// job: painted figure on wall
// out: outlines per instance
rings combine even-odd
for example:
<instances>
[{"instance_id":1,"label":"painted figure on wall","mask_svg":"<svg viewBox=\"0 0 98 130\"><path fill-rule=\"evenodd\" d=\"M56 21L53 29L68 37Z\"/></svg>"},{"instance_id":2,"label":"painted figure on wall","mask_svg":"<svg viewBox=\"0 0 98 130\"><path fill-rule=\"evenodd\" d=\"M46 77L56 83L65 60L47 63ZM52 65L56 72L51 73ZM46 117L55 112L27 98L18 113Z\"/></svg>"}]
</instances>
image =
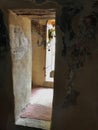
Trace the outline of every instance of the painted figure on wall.
<instances>
[{"instance_id":1,"label":"painted figure on wall","mask_svg":"<svg viewBox=\"0 0 98 130\"><path fill-rule=\"evenodd\" d=\"M72 41L76 35L76 34L73 29L73 25L71 24L73 24L73 20L75 16L76 16L83 10L83 6L81 5L77 6L79 5L74 4L74 2L67 2L66 5L65 4L61 11L61 15L60 16L58 24L59 22L59 26L61 30L63 33L62 41L63 45L62 56L65 57L66 55L67 49L67 45L68 41ZM67 42L65 36L65 35L67 34L68 40Z\"/></svg>"},{"instance_id":2,"label":"painted figure on wall","mask_svg":"<svg viewBox=\"0 0 98 130\"><path fill-rule=\"evenodd\" d=\"M62 13L60 17L60 21L59 24L60 28L65 35L66 31L68 33L69 31L69 40L72 40L74 38L75 34L74 30L73 29L72 24L74 16L75 16L81 12L83 8L82 6L77 7L73 5L75 4L72 3L67 3L69 4L65 4L67 5L62 8Z\"/></svg>"},{"instance_id":3,"label":"painted figure on wall","mask_svg":"<svg viewBox=\"0 0 98 130\"><path fill-rule=\"evenodd\" d=\"M88 57L91 58L93 50L94 50L95 46L94 44L97 42L89 42L92 40L96 41L96 35L98 32L98 3L95 1L92 7L92 12L87 13L87 14L82 13L82 11L86 10L84 8L82 5L78 6L74 6L76 5L72 3L74 2L69 2L68 5L64 5L61 11L61 14L59 18L59 26L63 34L62 37L62 41L63 47L62 52L62 56L68 58L65 58L66 62L68 66L68 74L65 80L66 80L66 88L64 106L65 108L75 104L77 103L77 97L78 97L80 93L75 87L76 87L74 83L75 78L79 69L85 65L85 63L88 59ZM74 22L74 18L78 18L76 20L78 20L74 27L73 21Z\"/></svg>"},{"instance_id":4,"label":"painted figure on wall","mask_svg":"<svg viewBox=\"0 0 98 130\"><path fill-rule=\"evenodd\" d=\"M96 29L97 21L97 20L95 16L91 14L92 15L85 16L83 19L82 23L79 27L80 32L79 30L79 32L82 38L86 39L90 39L89 38L91 39L94 38L95 40L95 36L97 29L96 31L97 27Z\"/></svg>"},{"instance_id":5,"label":"painted figure on wall","mask_svg":"<svg viewBox=\"0 0 98 130\"><path fill-rule=\"evenodd\" d=\"M40 25L39 20L32 20L32 33L33 35L33 31L37 32L39 36L40 36L42 40L39 40L38 38L37 44L40 48L42 46L46 47L46 25L41 24Z\"/></svg>"}]
</instances>

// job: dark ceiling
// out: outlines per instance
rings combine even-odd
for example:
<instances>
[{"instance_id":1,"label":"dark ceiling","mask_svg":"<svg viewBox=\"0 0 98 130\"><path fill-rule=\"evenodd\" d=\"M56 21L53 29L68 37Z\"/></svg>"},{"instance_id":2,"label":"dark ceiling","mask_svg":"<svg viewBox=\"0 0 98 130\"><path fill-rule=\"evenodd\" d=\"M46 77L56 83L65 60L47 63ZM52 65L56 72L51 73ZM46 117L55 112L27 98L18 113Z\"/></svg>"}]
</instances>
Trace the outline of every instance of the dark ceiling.
<instances>
[{"instance_id":1,"label":"dark ceiling","mask_svg":"<svg viewBox=\"0 0 98 130\"><path fill-rule=\"evenodd\" d=\"M52 19L53 18L54 20L56 13L55 9L12 9L12 11L18 15L20 15L28 17L31 19L50 19L51 18Z\"/></svg>"}]
</instances>

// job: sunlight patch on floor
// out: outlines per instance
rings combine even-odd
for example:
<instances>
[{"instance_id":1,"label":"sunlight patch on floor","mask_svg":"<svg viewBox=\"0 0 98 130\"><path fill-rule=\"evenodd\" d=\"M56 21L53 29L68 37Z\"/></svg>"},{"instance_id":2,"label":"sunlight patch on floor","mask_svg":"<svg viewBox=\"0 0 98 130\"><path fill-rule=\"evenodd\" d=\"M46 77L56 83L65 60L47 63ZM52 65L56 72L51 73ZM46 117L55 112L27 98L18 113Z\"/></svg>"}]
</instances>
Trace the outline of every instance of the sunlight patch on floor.
<instances>
[{"instance_id":1,"label":"sunlight patch on floor","mask_svg":"<svg viewBox=\"0 0 98 130\"><path fill-rule=\"evenodd\" d=\"M47 107L51 107L51 111L52 109L53 95L53 89L51 88L35 88L32 90L31 97L29 103L32 104L36 104L43 105ZM44 130L50 130L51 125L51 121L42 120L41 118L41 120L37 119L22 118L21 119L21 115L20 118L14 123L17 125L26 126L36 128L40 128Z\"/></svg>"},{"instance_id":2,"label":"sunlight patch on floor","mask_svg":"<svg viewBox=\"0 0 98 130\"><path fill-rule=\"evenodd\" d=\"M31 104L35 104L36 103L36 104L41 104L41 105L49 106L52 107L52 101L53 101L53 89L49 89L49 88L42 88L42 89L38 89L37 91L35 87L35 90L32 90L36 92L32 92L32 95L30 99L30 102ZM36 90L36 91L35 90Z\"/></svg>"}]
</instances>

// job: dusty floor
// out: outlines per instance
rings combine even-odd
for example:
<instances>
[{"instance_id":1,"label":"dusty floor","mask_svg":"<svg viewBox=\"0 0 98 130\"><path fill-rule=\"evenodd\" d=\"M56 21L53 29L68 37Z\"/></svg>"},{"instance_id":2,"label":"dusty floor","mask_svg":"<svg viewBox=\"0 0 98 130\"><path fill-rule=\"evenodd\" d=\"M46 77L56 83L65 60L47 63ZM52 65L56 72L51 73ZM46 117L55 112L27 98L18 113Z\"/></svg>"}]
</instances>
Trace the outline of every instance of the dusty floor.
<instances>
[{"instance_id":1,"label":"dusty floor","mask_svg":"<svg viewBox=\"0 0 98 130\"><path fill-rule=\"evenodd\" d=\"M32 105L35 104L43 106L49 108L47 107L51 108L51 114L52 112L52 108L53 94L53 89L49 88L34 88L32 91L30 101L29 103ZM40 118L40 115L39 117L40 119L33 118L29 118L28 119L28 115L27 117L23 118L20 117L16 122L17 125L19 125L31 127L40 128L45 130L49 130L51 125L51 120L44 120ZM31 111L33 110L29 109L27 114L29 114L29 117L30 117L30 112L33 112ZM50 114L49 116L51 116Z\"/></svg>"}]
</instances>

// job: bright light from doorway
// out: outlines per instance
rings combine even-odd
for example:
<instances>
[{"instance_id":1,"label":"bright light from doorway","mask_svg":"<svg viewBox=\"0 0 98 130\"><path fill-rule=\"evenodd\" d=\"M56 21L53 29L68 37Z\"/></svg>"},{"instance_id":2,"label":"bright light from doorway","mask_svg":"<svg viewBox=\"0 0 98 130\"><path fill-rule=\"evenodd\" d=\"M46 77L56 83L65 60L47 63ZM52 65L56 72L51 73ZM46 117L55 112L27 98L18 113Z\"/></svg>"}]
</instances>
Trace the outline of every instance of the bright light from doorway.
<instances>
[{"instance_id":1,"label":"bright light from doorway","mask_svg":"<svg viewBox=\"0 0 98 130\"><path fill-rule=\"evenodd\" d=\"M46 49L46 76L45 80L49 82L54 82L54 77L55 63L55 49L56 39L55 24L55 19L50 19L52 20L48 20L47 25L47 33L46 42L47 40Z\"/></svg>"}]
</instances>

